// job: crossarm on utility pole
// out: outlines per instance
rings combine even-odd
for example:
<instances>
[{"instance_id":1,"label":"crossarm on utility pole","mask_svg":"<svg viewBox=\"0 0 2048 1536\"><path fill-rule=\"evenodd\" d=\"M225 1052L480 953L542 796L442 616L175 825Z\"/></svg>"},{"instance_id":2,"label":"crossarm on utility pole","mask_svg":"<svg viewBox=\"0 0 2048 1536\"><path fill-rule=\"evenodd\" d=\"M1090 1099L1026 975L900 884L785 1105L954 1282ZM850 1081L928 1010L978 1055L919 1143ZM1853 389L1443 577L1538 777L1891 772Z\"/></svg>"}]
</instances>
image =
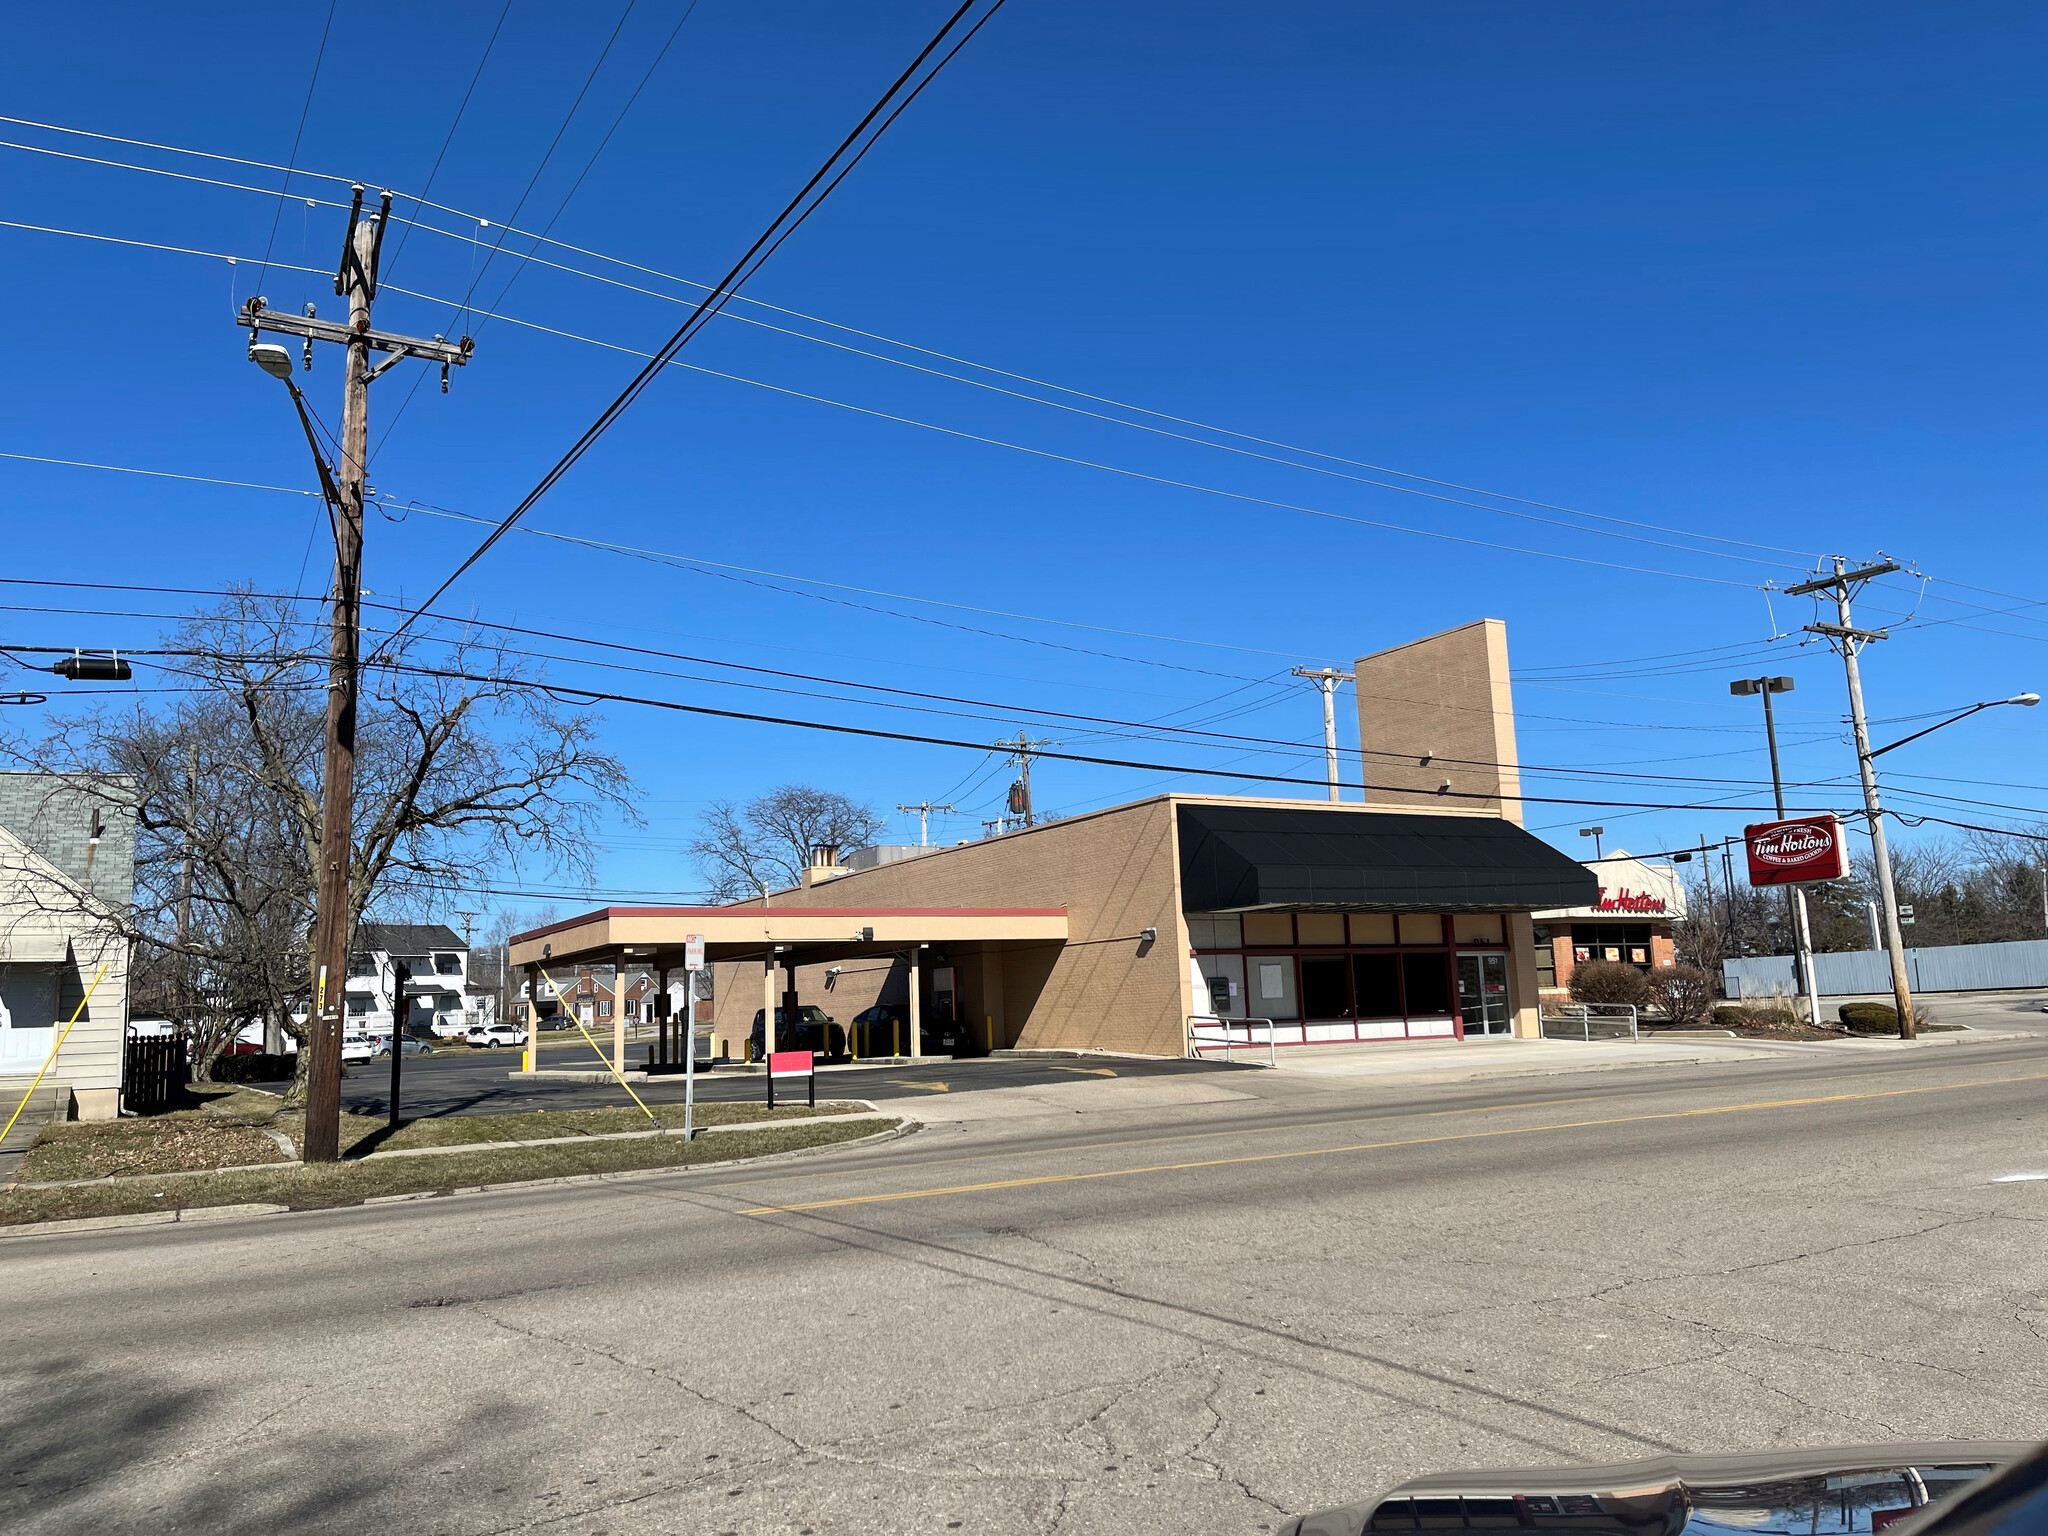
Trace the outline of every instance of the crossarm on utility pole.
<instances>
[{"instance_id":1,"label":"crossarm on utility pole","mask_svg":"<svg viewBox=\"0 0 2048 1536\"><path fill-rule=\"evenodd\" d=\"M236 318L236 323L249 328L254 336L266 331L377 351L415 355L431 362L465 366L474 351L473 339L465 337L452 342L443 337L423 338L374 331L365 326L359 333L352 324L269 310L261 298L251 298Z\"/></svg>"}]
</instances>

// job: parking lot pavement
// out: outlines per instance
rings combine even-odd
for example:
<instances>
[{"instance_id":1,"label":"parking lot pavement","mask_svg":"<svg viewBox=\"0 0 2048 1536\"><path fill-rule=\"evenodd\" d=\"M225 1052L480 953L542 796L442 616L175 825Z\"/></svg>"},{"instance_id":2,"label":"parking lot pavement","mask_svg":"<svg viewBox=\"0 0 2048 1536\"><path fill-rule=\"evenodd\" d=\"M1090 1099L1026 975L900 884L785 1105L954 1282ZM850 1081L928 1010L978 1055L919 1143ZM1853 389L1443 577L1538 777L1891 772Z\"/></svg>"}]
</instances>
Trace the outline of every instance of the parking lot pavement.
<instances>
[{"instance_id":1,"label":"parking lot pavement","mask_svg":"<svg viewBox=\"0 0 2048 1536\"><path fill-rule=\"evenodd\" d=\"M831 1068L817 1075L817 1092L820 1099L927 1100L986 1090L1080 1084L1132 1078L1255 1074L1261 1068L1173 1059L1092 1057L927 1058L921 1065ZM630 1103L616 1083L510 1081L508 1074L522 1064L518 1051L472 1049L403 1062L400 1108L406 1117L600 1107ZM389 1061L351 1065L342 1085L343 1105L353 1113L380 1115L389 1111ZM697 1076L696 1095L703 1102L765 1102L767 1086L763 1075L715 1069ZM686 1090L681 1076L634 1081L634 1092L650 1103L680 1103ZM590 1055L550 1049L543 1055L543 1068L566 1070L600 1067Z\"/></svg>"}]
</instances>

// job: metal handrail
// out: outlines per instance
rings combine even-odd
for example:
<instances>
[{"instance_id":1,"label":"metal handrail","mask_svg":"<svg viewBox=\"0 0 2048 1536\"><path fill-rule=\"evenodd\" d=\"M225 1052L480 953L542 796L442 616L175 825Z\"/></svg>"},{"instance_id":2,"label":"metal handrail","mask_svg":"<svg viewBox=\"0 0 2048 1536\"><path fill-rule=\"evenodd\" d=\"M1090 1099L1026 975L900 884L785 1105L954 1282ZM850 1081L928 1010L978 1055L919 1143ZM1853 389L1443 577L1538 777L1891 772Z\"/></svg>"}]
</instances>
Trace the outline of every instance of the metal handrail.
<instances>
[{"instance_id":1,"label":"metal handrail","mask_svg":"<svg viewBox=\"0 0 2048 1536\"><path fill-rule=\"evenodd\" d=\"M1626 1009L1632 1039L1640 1041L1639 1010L1636 1005L1571 1003L1563 1005L1564 1010L1577 1009L1577 1020L1581 1023L1584 1042L1591 1043L1591 1009L1596 1008L1616 1010ZM1571 1022L1572 1014L1568 1011L1545 1016L1539 1014L1539 1025L1545 1017L1562 1022Z\"/></svg>"},{"instance_id":2,"label":"metal handrail","mask_svg":"<svg viewBox=\"0 0 2048 1536\"><path fill-rule=\"evenodd\" d=\"M1223 1028L1223 1044L1226 1062L1231 1062L1231 1026L1241 1024L1247 1028L1247 1047L1252 1046L1251 1025L1263 1024L1268 1032L1269 1067L1277 1067L1277 1049L1275 1021L1269 1018L1250 1018L1237 1019L1213 1015L1192 1015L1188 1017L1186 1031L1188 1053L1191 1058L1198 1058L1200 1050L1194 1039L1194 1027L1199 1023L1219 1025Z\"/></svg>"}]
</instances>

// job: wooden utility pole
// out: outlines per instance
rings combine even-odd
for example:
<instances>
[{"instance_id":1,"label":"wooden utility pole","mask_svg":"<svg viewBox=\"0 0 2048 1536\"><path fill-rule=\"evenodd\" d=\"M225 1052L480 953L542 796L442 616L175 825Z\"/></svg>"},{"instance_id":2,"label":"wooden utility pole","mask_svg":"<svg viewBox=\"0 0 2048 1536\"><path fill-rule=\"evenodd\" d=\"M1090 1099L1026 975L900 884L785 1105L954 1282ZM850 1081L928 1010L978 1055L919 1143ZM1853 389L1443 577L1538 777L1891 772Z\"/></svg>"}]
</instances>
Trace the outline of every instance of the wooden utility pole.
<instances>
[{"instance_id":1,"label":"wooden utility pole","mask_svg":"<svg viewBox=\"0 0 2048 1536\"><path fill-rule=\"evenodd\" d=\"M308 1163L338 1159L340 1056L352 924L351 901L353 788L357 711L364 465L366 459L369 350L368 342L380 220L369 218L355 222L336 287L349 298L351 336L347 344L340 462L337 467L336 552L331 610L327 714L315 929L315 1006L310 1016L308 1091L302 1155Z\"/></svg>"},{"instance_id":2,"label":"wooden utility pole","mask_svg":"<svg viewBox=\"0 0 2048 1536\"><path fill-rule=\"evenodd\" d=\"M1334 704L1335 689L1342 682L1355 680L1352 675L1331 668L1309 669L1296 666L1291 675L1313 681L1317 684L1322 700L1328 798L1332 803L1341 800L1339 760Z\"/></svg>"},{"instance_id":3,"label":"wooden utility pole","mask_svg":"<svg viewBox=\"0 0 2048 1536\"><path fill-rule=\"evenodd\" d=\"M360 587L364 523L368 391L370 383L408 356L441 363L444 393L450 365L466 364L474 345L468 336L455 343L376 332L370 328L382 235L388 221L392 194L385 192L378 213L362 215L363 187L356 185L334 291L349 301L347 324L305 316L273 314L262 296L251 297L236 321L250 330L250 358L287 384L312 447L334 523L336 554L331 610L327 717L313 943L312 1001L308 1014L307 1102L302 1154L307 1163L338 1159L341 1032L354 919L351 900L353 784L360 652ZM307 368L315 340L344 344L346 356L340 459L331 470L326 463L282 347L258 345L262 330L302 337ZM369 365L372 350L390 354L374 368Z\"/></svg>"},{"instance_id":4,"label":"wooden utility pole","mask_svg":"<svg viewBox=\"0 0 2048 1536\"><path fill-rule=\"evenodd\" d=\"M1841 557L1833 557L1834 572L1786 589L1789 596L1821 592L1835 599L1838 624L1814 623L1804 627L1828 639L1844 659L1855 749L1886 924L1887 945L1900 1037L1909 1040L1917 1035L1905 959L1899 910L1861 689L1858 653L1865 644L1888 638L1886 630L1865 630L1854 627L1851 610L1852 591L1868 580L1903 568L1890 559L1851 571Z\"/></svg>"},{"instance_id":5,"label":"wooden utility pole","mask_svg":"<svg viewBox=\"0 0 2048 1536\"><path fill-rule=\"evenodd\" d=\"M1021 819L1026 828L1036 825L1031 793L1030 763L1038 748L1059 744L1047 739L1032 739L1021 729L1015 741L1000 740L994 744L997 749L1010 754L1018 765L1019 779L1012 784L1007 804L1009 818Z\"/></svg>"}]
</instances>

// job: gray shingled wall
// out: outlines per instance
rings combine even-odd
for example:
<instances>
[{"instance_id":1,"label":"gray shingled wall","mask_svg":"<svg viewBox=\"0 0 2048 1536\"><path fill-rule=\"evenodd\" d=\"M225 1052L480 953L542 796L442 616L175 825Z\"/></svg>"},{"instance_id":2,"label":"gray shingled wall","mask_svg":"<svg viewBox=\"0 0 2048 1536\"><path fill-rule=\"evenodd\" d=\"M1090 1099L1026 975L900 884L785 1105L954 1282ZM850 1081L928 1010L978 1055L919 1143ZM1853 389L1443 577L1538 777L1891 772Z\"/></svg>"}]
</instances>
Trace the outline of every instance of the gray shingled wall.
<instances>
[{"instance_id":1,"label":"gray shingled wall","mask_svg":"<svg viewBox=\"0 0 2048 1536\"><path fill-rule=\"evenodd\" d=\"M133 900L135 848L135 811L131 800L122 793L126 781L113 781L91 790L61 776L28 772L0 771L0 823L34 851L91 890L105 904L124 913ZM101 838L88 875L88 851L94 809L101 813Z\"/></svg>"}]
</instances>

